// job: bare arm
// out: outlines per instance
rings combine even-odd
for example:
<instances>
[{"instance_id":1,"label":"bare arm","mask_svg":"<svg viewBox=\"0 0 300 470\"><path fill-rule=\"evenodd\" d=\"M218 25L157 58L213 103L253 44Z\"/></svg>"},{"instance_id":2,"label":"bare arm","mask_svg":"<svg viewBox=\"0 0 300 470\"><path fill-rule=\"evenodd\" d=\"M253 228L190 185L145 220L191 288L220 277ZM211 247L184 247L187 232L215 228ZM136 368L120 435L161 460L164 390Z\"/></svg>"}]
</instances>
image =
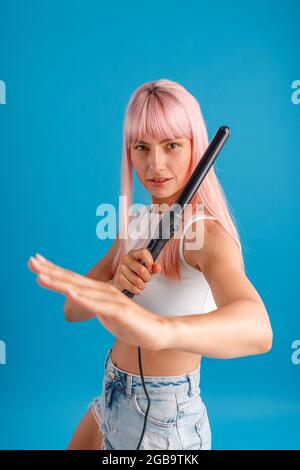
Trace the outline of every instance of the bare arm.
<instances>
[{"instance_id":1,"label":"bare arm","mask_svg":"<svg viewBox=\"0 0 300 470\"><path fill-rule=\"evenodd\" d=\"M117 252L119 244L118 234L111 247L104 257L99 261L90 269L85 276L90 278L96 280L109 283L112 283L112 263L115 256ZM64 304L64 315L66 320L72 322L81 321L85 321L94 318L93 314L80 306L69 298L67 298Z\"/></svg>"},{"instance_id":2,"label":"bare arm","mask_svg":"<svg viewBox=\"0 0 300 470\"><path fill-rule=\"evenodd\" d=\"M189 251L185 257L193 265L198 265L210 286L218 308L206 314L192 315L168 318L169 328L170 347L201 354L208 357L229 358L265 353L271 349L273 336L268 314L261 298L241 268L239 249L236 243L232 238L217 222L210 221L205 223L204 242L202 249Z\"/></svg>"}]
</instances>

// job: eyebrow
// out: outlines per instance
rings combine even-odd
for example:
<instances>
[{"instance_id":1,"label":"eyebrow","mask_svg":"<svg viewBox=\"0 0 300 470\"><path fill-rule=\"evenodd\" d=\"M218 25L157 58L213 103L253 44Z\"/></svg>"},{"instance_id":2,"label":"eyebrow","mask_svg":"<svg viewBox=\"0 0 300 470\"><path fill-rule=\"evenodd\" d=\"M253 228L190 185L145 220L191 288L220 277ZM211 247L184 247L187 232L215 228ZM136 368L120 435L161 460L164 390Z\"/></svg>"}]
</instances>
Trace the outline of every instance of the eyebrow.
<instances>
[{"instance_id":1,"label":"eyebrow","mask_svg":"<svg viewBox=\"0 0 300 470\"><path fill-rule=\"evenodd\" d=\"M175 139L167 139L163 140L160 142L159 142L160 144L173 140L177 140ZM142 140L138 141L137 143L143 144L150 145L150 144Z\"/></svg>"}]
</instances>

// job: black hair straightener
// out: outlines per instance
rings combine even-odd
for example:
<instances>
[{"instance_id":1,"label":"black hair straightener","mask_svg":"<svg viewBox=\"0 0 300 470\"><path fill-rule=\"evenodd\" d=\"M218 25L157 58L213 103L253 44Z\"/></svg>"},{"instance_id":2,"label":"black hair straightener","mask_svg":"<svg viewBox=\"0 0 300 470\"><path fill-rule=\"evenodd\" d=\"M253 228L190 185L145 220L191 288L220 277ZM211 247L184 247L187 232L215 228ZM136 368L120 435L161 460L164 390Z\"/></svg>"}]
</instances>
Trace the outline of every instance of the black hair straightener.
<instances>
[{"instance_id":1,"label":"black hair straightener","mask_svg":"<svg viewBox=\"0 0 300 470\"><path fill-rule=\"evenodd\" d=\"M196 192L215 160L230 134L230 128L226 126L221 126L217 131L185 186L183 190L177 199L164 214L160 221L153 237L146 248L150 251L154 261L155 261L166 244L174 235L179 228L182 218L183 211ZM138 450L142 441L146 427L147 419L150 407L150 399L145 385L142 367L141 352L140 346L138 349L138 357L140 373L142 381L143 388L148 401L148 405L145 416L143 428L139 443L136 450ZM132 298L136 295L126 289L122 291L128 298ZM141 264L146 265L141 259ZM167 234L166 238L163 237Z\"/></svg>"}]
</instances>

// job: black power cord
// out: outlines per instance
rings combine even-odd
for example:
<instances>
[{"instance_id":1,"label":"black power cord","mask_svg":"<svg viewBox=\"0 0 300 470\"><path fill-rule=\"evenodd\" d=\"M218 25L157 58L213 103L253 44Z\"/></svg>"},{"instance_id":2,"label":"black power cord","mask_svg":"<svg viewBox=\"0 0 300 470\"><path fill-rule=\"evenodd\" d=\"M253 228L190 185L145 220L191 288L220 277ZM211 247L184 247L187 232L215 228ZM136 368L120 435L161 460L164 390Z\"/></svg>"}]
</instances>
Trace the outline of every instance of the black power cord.
<instances>
[{"instance_id":1,"label":"black power cord","mask_svg":"<svg viewBox=\"0 0 300 470\"><path fill-rule=\"evenodd\" d=\"M183 211L196 192L214 162L225 142L230 134L230 128L226 126L221 126L217 131L196 167L178 198L171 206L169 210L165 212L159 223L154 236L146 247L150 252L154 261L156 260L165 245L174 235L180 225ZM147 419L151 403L145 384L142 366L141 350L138 345L138 357L140 373L142 381L143 388L148 401L148 404L144 420L144 424L141 436L136 450L139 450L146 428ZM131 299L135 294L125 289L121 292ZM141 264L145 265L144 261L140 260Z\"/></svg>"}]
</instances>

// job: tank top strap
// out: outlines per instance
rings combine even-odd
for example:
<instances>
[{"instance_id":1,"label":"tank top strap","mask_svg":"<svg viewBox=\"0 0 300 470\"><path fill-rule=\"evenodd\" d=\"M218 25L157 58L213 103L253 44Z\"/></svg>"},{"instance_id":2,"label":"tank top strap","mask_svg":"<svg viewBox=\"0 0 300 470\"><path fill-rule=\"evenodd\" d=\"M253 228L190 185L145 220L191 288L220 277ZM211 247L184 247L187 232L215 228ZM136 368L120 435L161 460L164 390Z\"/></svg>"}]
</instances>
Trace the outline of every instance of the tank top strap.
<instances>
[{"instance_id":1,"label":"tank top strap","mask_svg":"<svg viewBox=\"0 0 300 470\"><path fill-rule=\"evenodd\" d=\"M149 225L149 211L147 205L140 210L136 211L131 217L129 222L128 231L129 250L140 248L146 246L147 242L147 237Z\"/></svg>"},{"instance_id":2,"label":"tank top strap","mask_svg":"<svg viewBox=\"0 0 300 470\"><path fill-rule=\"evenodd\" d=\"M198 213L191 215L184 224L184 227L182 231L181 236L179 239L179 257L181 262L186 268L190 270L195 271L195 268L194 268L188 264L184 258L183 253L183 243L186 231L190 226L190 225L198 220L210 219L215 220L216 220L216 218L212 216L201 213Z\"/></svg>"}]
</instances>

